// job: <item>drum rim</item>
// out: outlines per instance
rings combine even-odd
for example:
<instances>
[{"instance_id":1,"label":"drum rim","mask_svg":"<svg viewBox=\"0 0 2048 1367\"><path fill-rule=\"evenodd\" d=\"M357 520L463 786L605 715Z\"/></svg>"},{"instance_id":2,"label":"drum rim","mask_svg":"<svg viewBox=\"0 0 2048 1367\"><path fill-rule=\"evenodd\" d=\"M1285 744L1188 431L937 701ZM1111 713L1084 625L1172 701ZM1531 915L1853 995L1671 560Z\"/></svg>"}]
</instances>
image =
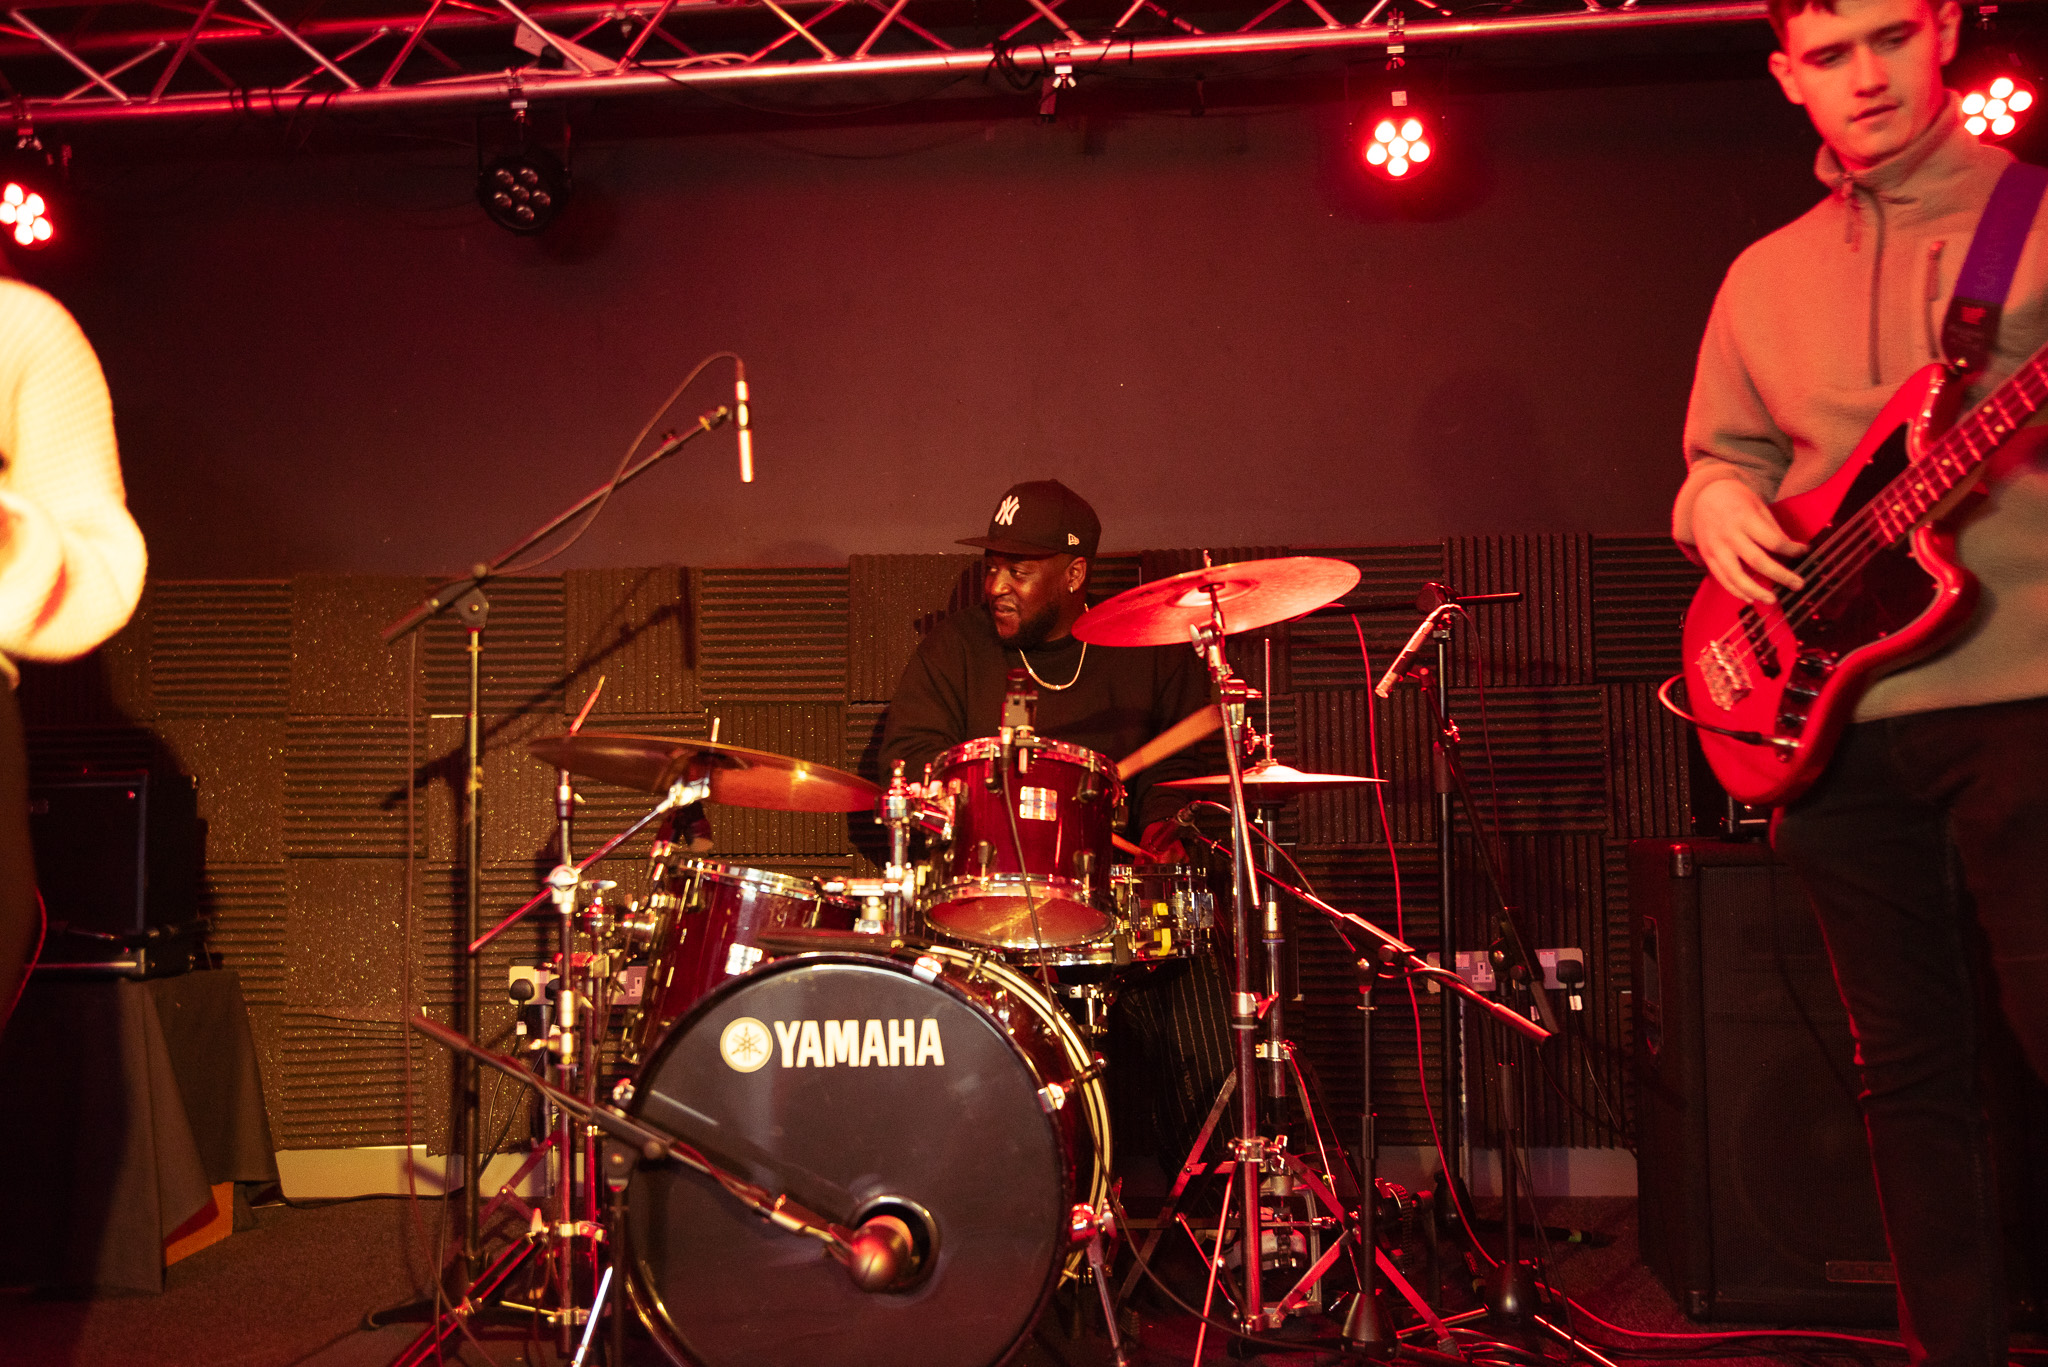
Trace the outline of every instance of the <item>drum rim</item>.
<instances>
[{"instance_id":1,"label":"drum rim","mask_svg":"<svg viewBox=\"0 0 2048 1367\"><path fill-rule=\"evenodd\" d=\"M671 1023L629 1075L636 1085L662 1055L665 1046L726 997L767 976L821 963L889 967L941 990L985 1020L1041 1089L1048 1083L1034 1058L1019 1046L1017 1039L957 978L1009 994L1044 1023L1070 1068L1081 1069L1076 1051L1094 1061L1086 1041L1059 1002L1033 980L1000 961L955 945L904 943L893 954L831 949L778 957L717 987ZM1076 1130L1087 1135L1092 1149L1087 1170L1069 1150L1064 1204L1101 1206L1114 1162L1108 1095L1099 1073L1078 1082L1062 1082L1076 1111ZM675 1323L656 1290L643 1287L628 1233L619 1232L628 1241L626 1297L659 1351L680 1367L703 1367L658 1321ZM1071 1254L1052 1259L1035 1305L1003 1359L1013 1355L1046 1310L1071 1258ZM1036 994L1051 1013L1039 1011L1018 989L1018 984ZM918 970L927 957L942 963L943 971L929 975ZM637 1084L625 1112L638 1117L640 1089ZM1052 1113L1041 1118L1056 1137L1061 1130Z\"/></svg>"},{"instance_id":2,"label":"drum rim","mask_svg":"<svg viewBox=\"0 0 2048 1367\"><path fill-rule=\"evenodd\" d=\"M1035 737L1032 744L1040 758L1058 759L1090 769L1115 779L1117 788L1121 790L1122 780L1116 776L1116 766L1104 754L1071 743L1044 737ZM936 777L944 770L962 762L986 760L1001 752L1003 744L999 737L989 736L971 739L943 751L931 761L932 774Z\"/></svg>"},{"instance_id":3,"label":"drum rim","mask_svg":"<svg viewBox=\"0 0 2048 1367\"><path fill-rule=\"evenodd\" d=\"M673 867L718 882L751 885L777 894L828 902L850 900L833 896L821 890L816 879L807 879L766 869L727 863L715 860L682 859Z\"/></svg>"},{"instance_id":4,"label":"drum rim","mask_svg":"<svg viewBox=\"0 0 2048 1367\"><path fill-rule=\"evenodd\" d=\"M955 945L1005 951L1054 949L1094 943L1113 931L1121 919L1114 903L1113 888L1092 894L1087 884L1079 880L1014 874L992 874L982 878L956 879L937 885L923 911L927 922ZM1033 938L1005 940L979 937L955 928L934 914L953 903L995 897L1029 897L1041 903L1052 899L1087 907L1105 919L1106 928L1082 939L1044 941Z\"/></svg>"}]
</instances>

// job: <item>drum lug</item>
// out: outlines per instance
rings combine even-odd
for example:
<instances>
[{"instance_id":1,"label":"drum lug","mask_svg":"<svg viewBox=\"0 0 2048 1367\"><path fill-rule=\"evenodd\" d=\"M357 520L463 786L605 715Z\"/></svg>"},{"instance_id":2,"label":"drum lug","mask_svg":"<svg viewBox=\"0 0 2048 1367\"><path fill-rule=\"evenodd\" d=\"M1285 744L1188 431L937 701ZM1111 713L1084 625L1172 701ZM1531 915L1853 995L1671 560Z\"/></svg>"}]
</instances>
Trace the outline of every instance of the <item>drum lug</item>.
<instances>
[{"instance_id":1,"label":"drum lug","mask_svg":"<svg viewBox=\"0 0 2048 1367\"><path fill-rule=\"evenodd\" d=\"M1037 1093L1041 1107L1048 1115L1063 1109L1067 1099L1067 1089L1059 1083L1048 1083L1038 1089Z\"/></svg>"},{"instance_id":2,"label":"drum lug","mask_svg":"<svg viewBox=\"0 0 2048 1367\"><path fill-rule=\"evenodd\" d=\"M915 960L912 966L912 975L925 983L933 982L943 973L943 966L938 959L930 955L922 955Z\"/></svg>"}]
</instances>

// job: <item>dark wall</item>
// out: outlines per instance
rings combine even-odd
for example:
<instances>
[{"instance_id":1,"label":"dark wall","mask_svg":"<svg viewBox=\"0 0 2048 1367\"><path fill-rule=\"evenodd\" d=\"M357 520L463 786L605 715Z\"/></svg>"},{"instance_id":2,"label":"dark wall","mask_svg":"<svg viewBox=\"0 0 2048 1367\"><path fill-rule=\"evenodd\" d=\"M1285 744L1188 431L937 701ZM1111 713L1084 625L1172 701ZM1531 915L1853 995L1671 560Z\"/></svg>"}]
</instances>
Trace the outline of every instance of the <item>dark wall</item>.
<instances>
[{"instance_id":1,"label":"dark wall","mask_svg":"<svg viewBox=\"0 0 2048 1367\"><path fill-rule=\"evenodd\" d=\"M86 248L60 270L24 263L75 309L101 351L113 390L134 503L162 577L271 576L310 571L436 573L493 553L603 478L662 397L705 352L742 351L757 392L760 482L739 486L729 433L709 437L623 495L563 565L837 563L850 553L933 551L976 531L1012 479L1057 474L1097 502L1111 547L1402 542L1499 532L1657 533L1679 476L1677 437L1695 346L1717 279L1739 247L1814 201L1810 130L1761 78L1463 95L1419 203L1375 188L1346 160L1340 100L1238 112L1070 114L1048 127L1011 101L936 120L585 142L575 152L583 200L560 238L520 240L487 223L468 195L475 155L466 139L398 138L327 151L316 119L296 152L283 135L194 133L148 149L104 135L81 141L76 174L96 216ZM679 410L691 415L730 392L715 371Z\"/></svg>"}]
</instances>

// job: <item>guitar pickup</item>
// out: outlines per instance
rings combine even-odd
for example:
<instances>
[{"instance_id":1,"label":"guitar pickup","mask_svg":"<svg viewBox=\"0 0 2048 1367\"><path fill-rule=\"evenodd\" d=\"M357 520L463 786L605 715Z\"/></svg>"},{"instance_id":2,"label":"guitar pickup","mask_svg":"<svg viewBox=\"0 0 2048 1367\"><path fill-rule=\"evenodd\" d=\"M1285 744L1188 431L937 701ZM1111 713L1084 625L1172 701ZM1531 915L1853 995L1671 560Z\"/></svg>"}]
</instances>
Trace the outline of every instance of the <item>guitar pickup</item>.
<instances>
[{"instance_id":1,"label":"guitar pickup","mask_svg":"<svg viewBox=\"0 0 2048 1367\"><path fill-rule=\"evenodd\" d=\"M1781 671L1777 649L1770 639L1762 619L1753 606L1745 605L1739 610L1738 618L1758 665L1765 677L1775 679Z\"/></svg>"},{"instance_id":2,"label":"guitar pickup","mask_svg":"<svg viewBox=\"0 0 2048 1367\"><path fill-rule=\"evenodd\" d=\"M1740 658L1721 641L1710 642L1695 662L1713 705L1725 713L1751 693L1753 686L1747 667Z\"/></svg>"}]
</instances>

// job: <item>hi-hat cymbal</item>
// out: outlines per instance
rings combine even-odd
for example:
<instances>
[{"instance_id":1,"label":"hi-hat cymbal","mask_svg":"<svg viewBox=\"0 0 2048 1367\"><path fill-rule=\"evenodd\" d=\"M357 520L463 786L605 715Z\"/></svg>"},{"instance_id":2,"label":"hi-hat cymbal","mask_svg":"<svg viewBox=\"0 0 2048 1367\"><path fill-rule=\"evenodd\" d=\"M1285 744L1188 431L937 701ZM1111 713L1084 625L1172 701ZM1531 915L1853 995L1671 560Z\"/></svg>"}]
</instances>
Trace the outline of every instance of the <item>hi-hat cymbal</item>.
<instances>
[{"instance_id":1,"label":"hi-hat cymbal","mask_svg":"<svg viewBox=\"0 0 2048 1367\"><path fill-rule=\"evenodd\" d=\"M1074 638L1115 647L1189 643L1189 627L1210 622L1212 592L1222 611L1226 633L1235 634L1292 618L1341 597L1360 581L1360 569L1344 561L1319 557L1296 556L1241 562L1191 570L1127 590L1088 610L1072 628Z\"/></svg>"},{"instance_id":2,"label":"hi-hat cymbal","mask_svg":"<svg viewBox=\"0 0 2048 1367\"><path fill-rule=\"evenodd\" d=\"M711 801L734 806L787 811L835 812L872 809L882 792L875 784L851 773L777 754L710 741L585 732L540 738L527 743L530 752L545 763L602 782L647 792L663 792L679 780L709 777Z\"/></svg>"},{"instance_id":3,"label":"hi-hat cymbal","mask_svg":"<svg viewBox=\"0 0 2048 1367\"><path fill-rule=\"evenodd\" d=\"M1276 762L1265 762L1250 767L1243 771L1242 782L1248 792L1261 799L1278 800L1301 793L1328 791L1388 782L1386 780L1347 775L1306 773ZM1225 773L1167 781L1157 785L1162 788L1229 792L1230 776Z\"/></svg>"}]
</instances>

